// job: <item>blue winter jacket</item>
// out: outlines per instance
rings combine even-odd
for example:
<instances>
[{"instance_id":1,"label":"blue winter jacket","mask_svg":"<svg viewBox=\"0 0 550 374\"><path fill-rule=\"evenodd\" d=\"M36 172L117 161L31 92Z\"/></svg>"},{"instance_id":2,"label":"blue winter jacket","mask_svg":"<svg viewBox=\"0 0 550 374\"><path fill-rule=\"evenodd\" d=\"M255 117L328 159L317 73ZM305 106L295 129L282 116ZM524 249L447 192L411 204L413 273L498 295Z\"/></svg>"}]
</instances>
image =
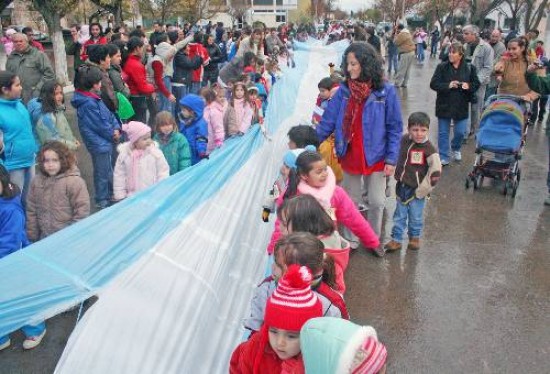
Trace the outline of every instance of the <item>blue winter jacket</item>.
<instances>
[{"instance_id":1,"label":"blue winter jacket","mask_svg":"<svg viewBox=\"0 0 550 374\"><path fill-rule=\"evenodd\" d=\"M186 136L190 147L192 165L198 163L206 154L208 138L208 129L207 122L204 120L203 115L205 104L203 97L193 94L188 94L180 100L181 106L189 108L196 116L188 121L180 116L179 131Z\"/></svg>"},{"instance_id":2,"label":"blue winter jacket","mask_svg":"<svg viewBox=\"0 0 550 374\"><path fill-rule=\"evenodd\" d=\"M19 195L11 199L0 197L0 259L28 245L25 228L25 213L22 206L20 194Z\"/></svg>"},{"instance_id":3,"label":"blue winter jacket","mask_svg":"<svg viewBox=\"0 0 550 374\"><path fill-rule=\"evenodd\" d=\"M85 92L76 90L71 103L77 110L78 125L84 144L90 153L102 153L111 152L113 147L113 136L116 129L120 129L120 125L114 114L108 109L99 96L89 92Z\"/></svg>"},{"instance_id":4,"label":"blue winter jacket","mask_svg":"<svg viewBox=\"0 0 550 374\"><path fill-rule=\"evenodd\" d=\"M32 129L31 121L29 113L21 100L8 100L0 99L0 130L3 134L4 150L3 158L5 167L9 171L30 167L34 165L35 161L35 155L38 149Z\"/></svg>"},{"instance_id":5,"label":"blue winter jacket","mask_svg":"<svg viewBox=\"0 0 550 374\"><path fill-rule=\"evenodd\" d=\"M403 128L400 104L394 84L385 83L383 88L372 92L365 103L363 110L362 124L364 151L367 164L373 165L382 160L388 165L396 165L398 157ZM342 157L346 154L348 145L344 138L343 129L343 121L347 104L350 96L350 91L346 84L342 83L334 97L330 101L316 129L321 142L328 138L334 131L335 135L335 147L338 157Z\"/></svg>"}]
</instances>

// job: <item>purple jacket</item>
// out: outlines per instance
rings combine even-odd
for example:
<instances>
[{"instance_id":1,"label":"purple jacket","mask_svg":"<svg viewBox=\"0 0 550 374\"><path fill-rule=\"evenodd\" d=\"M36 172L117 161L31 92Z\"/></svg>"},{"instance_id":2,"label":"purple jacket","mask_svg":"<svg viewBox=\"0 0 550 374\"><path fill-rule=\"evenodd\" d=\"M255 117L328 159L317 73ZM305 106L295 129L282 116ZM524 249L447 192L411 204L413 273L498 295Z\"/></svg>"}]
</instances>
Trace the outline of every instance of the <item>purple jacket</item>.
<instances>
[{"instance_id":1,"label":"purple jacket","mask_svg":"<svg viewBox=\"0 0 550 374\"><path fill-rule=\"evenodd\" d=\"M398 157L403 128L400 104L394 84L385 83L383 88L372 92L365 103L363 111L363 140L365 157L368 165L373 165L382 160L387 164L396 165ZM320 141L322 142L334 132L335 136L335 145L337 156L342 158L346 153L348 144L345 140L342 126L350 91L346 84L342 83L336 94L330 101L316 129Z\"/></svg>"}]
</instances>

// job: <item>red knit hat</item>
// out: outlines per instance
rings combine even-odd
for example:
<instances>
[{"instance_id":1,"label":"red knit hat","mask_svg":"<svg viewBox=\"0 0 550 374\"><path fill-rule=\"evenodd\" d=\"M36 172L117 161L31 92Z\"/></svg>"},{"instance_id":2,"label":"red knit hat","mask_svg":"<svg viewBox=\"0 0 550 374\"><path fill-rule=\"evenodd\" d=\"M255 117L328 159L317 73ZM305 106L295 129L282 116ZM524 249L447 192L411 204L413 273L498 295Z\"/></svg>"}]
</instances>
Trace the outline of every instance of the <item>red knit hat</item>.
<instances>
[{"instance_id":1,"label":"red knit hat","mask_svg":"<svg viewBox=\"0 0 550 374\"><path fill-rule=\"evenodd\" d=\"M283 276L276 289L267 302L264 321L264 326L277 328L289 331L299 331L302 327L309 319L322 316L322 305L317 295L311 289L312 276L310 270L305 266L301 266L294 264L289 266L287 271Z\"/></svg>"}]
</instances>

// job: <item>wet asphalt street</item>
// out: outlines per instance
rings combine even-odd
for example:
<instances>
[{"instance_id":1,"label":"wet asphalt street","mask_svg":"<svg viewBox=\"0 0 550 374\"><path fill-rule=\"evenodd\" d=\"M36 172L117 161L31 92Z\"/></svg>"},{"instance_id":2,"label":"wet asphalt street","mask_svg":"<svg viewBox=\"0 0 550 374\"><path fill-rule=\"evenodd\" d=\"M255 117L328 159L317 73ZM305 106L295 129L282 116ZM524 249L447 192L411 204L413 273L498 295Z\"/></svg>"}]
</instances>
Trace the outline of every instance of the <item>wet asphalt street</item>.
<instances>
[{"instance_id":1,"label":"wet asphalt street","mask_svg":"<svg viewBox=\"0 0 550 374\"><path fill-rule=\"evenodd\" d=\"M487 180L480 191L464 190L464 180L473 163L474 147L472 140L463 149L463 161L447 167L427 206L424 238L420 252L403 250L378 259L360 249L352 254L346 277L347 288L346 299L353 321L373 325L388 349L388 373L550 373L550 208L542 206L546 195L546 175L548 162L547 139L542 125L536 125L528 134L526 151L522 163L522 179L516 198L505 197ZM24 352L21 347L22 337L20 332L12 334L12 347L0 353L0 373L52 373L76 321L77 311L70 311L48 320L48 332L42 344L32 351ZM404 122L411 111L426 110L432 118L430 136L436 145L437 122L434 116L436 94L427 87L437 60L432 60L423 65L413 65L409 87L401 90ZM92 194L90 157L82 148L78 153L79 166ZM74 123L74 112L69 104L69 120Z\"/></svg>"}]
</instances>

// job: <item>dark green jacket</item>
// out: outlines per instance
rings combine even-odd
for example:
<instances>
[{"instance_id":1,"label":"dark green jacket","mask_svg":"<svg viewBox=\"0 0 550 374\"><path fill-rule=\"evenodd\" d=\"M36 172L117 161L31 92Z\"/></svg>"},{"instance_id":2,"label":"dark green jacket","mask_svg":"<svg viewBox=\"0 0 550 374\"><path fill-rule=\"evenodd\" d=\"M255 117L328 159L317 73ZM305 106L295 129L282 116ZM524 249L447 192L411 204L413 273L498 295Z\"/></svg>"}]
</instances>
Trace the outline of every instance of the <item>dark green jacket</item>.
<instances>
[{"instance_id":1,"label":"dark green jacket","mask_svg":"<svg viewBox=\"0 0 550 374\"><path fill-rule=\"evenodd\" d=\"M6 66L6 70L15 74L20 78L23 89L22 96L23 102L26 103L31 99L39 96L41 88L45 82L55 79L55 74L50 61L46 54L35 48L29 46L25 52L18 52L14 49L8 57Z\"/></svg>"},{"instance_id":2,"label":"dark green jacket","mask_svg":"<svg viewBox=\"0 0 550 374\"><path fill-rule=\"evenodd\" d=\"M534 91L542 95L550 95L550 77L549 75L542 77L538 76L536 72L526 72L526 79L529 87ZM550 136L550 126L546 126L546 135Z\"/></svg>"}]
</instances>

